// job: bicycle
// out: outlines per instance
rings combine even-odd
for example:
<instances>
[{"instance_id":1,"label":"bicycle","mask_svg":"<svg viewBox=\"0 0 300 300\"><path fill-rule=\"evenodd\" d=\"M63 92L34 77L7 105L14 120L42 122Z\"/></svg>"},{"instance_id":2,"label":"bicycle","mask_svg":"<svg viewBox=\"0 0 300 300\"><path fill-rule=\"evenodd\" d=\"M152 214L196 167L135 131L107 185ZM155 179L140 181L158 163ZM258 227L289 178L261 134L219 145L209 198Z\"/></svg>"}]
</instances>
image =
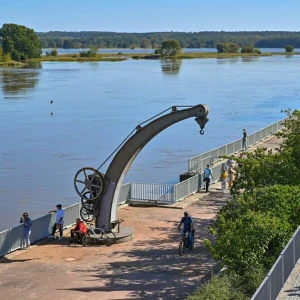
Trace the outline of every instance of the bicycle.
<instances>
[{"instance_id":1,"label":"bicycle","mask_svg":"<svg viewBox=\"0 0 300 300\"><path fill-rule=\"evenodd\" d=\"M189 247L189 241L188 236L189 232L185 232L184 235L181 240L179 244L179 255L181 256L185 253L186 249L192 249L194 244L194 234L195 230L193 230L192 233L192 247Z\"/></svg>"},{"instance_id":2,"label":"bicycle","mask_svg":"<svg viewBox=\"0 0 300 300\"><path fill-rule=\"evenodd\" d=\"M115 243L116 239L116 236L114 232L110 231L104 231L104 229L106 226L107 225L103 225L101 229L91 226L88 229L87 236L90 238L94 238L94 237L103 244L109 246ZM93 237L91 235L92 233Z\"/></svg>"}]
</instances>

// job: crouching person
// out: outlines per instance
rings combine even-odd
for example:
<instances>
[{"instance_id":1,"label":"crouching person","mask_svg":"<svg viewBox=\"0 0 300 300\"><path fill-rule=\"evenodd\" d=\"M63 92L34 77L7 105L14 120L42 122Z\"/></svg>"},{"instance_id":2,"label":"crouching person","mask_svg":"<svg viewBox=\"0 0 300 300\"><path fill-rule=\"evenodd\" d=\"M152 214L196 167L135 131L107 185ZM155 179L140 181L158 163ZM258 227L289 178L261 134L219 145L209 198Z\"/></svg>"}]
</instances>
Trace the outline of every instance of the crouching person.
<instances>
[{"instance_id":1,"label":"crouching person","mask_svg":"<svg viewBox=\"0 0 300 300\"><path fill-rule=\"evenodd\" d=\"M71 234L71 238L70 242L73 243L77 243L79 240L80 239L83 246L87 245L86 244L87 227L86 226L78 217L76 220L76 224L75 228L70 231Z\"/></svg>"}]
</instances>

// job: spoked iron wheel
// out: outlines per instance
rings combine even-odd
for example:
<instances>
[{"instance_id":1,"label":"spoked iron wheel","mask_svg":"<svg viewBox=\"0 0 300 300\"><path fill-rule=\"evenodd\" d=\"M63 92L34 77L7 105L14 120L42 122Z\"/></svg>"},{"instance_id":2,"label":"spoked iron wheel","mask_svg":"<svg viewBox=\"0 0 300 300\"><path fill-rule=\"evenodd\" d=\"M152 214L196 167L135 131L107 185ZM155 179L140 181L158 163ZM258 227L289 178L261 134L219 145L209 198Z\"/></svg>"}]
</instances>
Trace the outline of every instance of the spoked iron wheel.
<instances>
[{"instance_id":1,"label":"spoked iron wheel","mask_svg":"<svg viewBox=\"0 0 300 300\"><path fill-rule=\"evenodd\" d=\"M75 189L79 196L87 200L94 200L101 196L104 186L104 182L103 175L97 170L93 168L89 167L87 167L80 169L76 174L74 179L74 183ZM87 191L91 192L87 195L86 193Z\"/></svg>"},{"instance_id":2,"label":"spoked iron wheel","mask_svg":"<svg viewBox=\"0 0 300 300\"><path fill-rule=\"evenodd\" d=\"M84 207L81 207L80 211L80 215L83 221L84 220L86 222L92 222L95 218L95 210L93 209L87 209L87 208L83 206Z\"/></svg>"},{"instance_id":3,"label":"spoked iron wheel","mask_svg":"<svg viewBox=\"0 0 300 300\"><path fill-rule=\"evenodd\" d=\"M94 200L90 200L90 192L88 191L83 194L84 197L81 198L81 202L82 206L86 208L88 210L97 210L97 209L99 206L99 198L98 198ZM88 200L85 198L89 198Z\"/></svg>"}]
</instances>

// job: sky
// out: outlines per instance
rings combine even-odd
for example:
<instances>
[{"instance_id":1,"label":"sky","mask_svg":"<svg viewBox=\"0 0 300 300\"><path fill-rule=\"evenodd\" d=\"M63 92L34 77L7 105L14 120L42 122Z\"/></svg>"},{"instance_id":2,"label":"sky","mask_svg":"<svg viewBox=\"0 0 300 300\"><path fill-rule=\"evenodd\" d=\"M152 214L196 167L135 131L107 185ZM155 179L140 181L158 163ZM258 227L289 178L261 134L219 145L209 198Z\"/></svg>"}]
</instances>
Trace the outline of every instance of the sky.
<instances>
[{"instance_id":1,"label":"sky","mask_svg":"<svg viewBox=\"0 0 300 300\"><path fill-rule=\"evenodd\" d=\"M249 1L237 0L151 0L144 1L140 0L63 0L0 0L0 27L5 23L16 23L33 29L37 32L58 31L104 31L127 32L148 32L171 31L189 32L210 31L278 31L300 31L300 0L253 0Z\"/></svg>"}]
</instances>

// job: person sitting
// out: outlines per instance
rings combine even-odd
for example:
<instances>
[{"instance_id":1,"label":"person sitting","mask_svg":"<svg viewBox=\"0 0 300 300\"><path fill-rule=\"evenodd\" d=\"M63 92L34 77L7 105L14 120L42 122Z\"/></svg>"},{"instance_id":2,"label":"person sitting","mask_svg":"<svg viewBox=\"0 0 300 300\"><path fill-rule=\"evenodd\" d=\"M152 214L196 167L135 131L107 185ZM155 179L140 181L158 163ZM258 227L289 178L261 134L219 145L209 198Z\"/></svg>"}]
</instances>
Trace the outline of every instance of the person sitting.
<instances>
[{"instance_id":1,"label":"person sitting","mask_svg":"<svg viewBox=\"0 0 300 300\"><path fill-rule=\"evenodd\" d=\"M77 218L76 220L76 224L73 230L72 228L70 232L71 234L71 238L70 242L77 242L79 239L79 237L83 246L85 246L86 245L85 240L87 233L87 228L85 224L79 219L81 218Z\"/></svg>"}]
</instances>

